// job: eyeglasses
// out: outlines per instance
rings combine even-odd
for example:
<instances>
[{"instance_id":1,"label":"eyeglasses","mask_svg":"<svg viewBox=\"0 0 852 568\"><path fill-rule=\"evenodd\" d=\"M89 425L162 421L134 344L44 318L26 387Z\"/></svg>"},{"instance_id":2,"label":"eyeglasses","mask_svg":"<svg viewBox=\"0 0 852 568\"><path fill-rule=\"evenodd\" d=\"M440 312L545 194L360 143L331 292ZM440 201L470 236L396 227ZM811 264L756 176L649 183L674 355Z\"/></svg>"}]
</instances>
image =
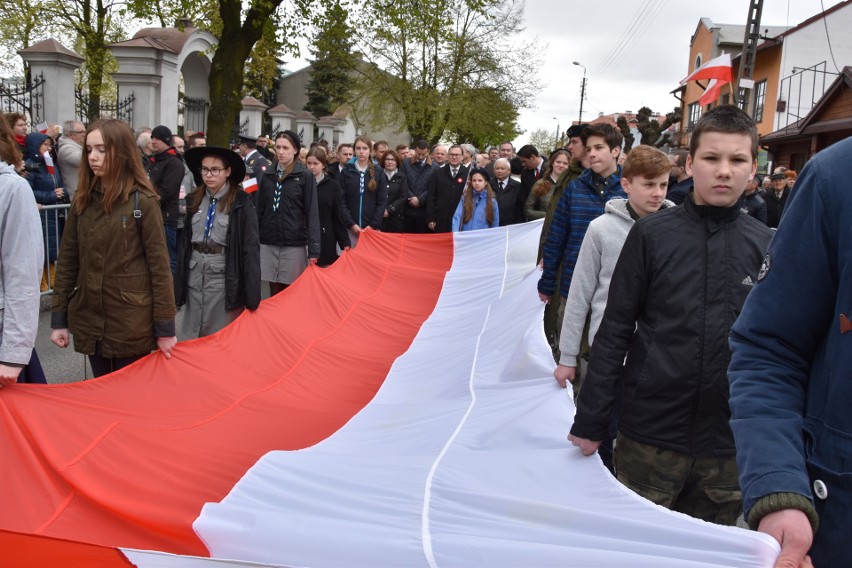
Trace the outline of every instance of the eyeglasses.
<instances>
[{"instance_id":1,"label":"eyeglasses","mask_svg":"<svg viewBox=\"0 0 852 568\"><path fill-rule=\"evenodd\" d=\"M460 157L463 155L460 153L449 153L449 156L452 157Z\"/></svg>"},{"instance_id":2,"label":"eyeglasses","mask_svg":"<svg viewBox=\"0 0 852 568\"><path fill-rule=\"evenodd\" d=\"M220 168L216 167L212 168L201 167L201 172L202 176L217 176L228 168Z\"/></svg>"}]
</instances>

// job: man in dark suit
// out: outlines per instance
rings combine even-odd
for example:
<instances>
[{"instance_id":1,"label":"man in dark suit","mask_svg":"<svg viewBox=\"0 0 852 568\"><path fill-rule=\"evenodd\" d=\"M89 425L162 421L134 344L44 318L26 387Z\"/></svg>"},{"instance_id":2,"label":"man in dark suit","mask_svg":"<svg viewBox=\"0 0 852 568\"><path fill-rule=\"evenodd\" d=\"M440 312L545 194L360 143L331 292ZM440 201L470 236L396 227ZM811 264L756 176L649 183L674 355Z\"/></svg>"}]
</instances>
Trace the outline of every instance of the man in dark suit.
<instances>
[{"instance_id":1,"label":"man in dark suit","mask_svg":"<svg viewBox=\"0 0 852 568\"><path fill-rule=\"evenodd\" d=\"M246 179L259 178L270 168L270 163L262 154L258 152L256 146L257 138L241 135L239 137L239 151L246 165Z\"/></svg>"},{"instance_id":2,"label":"man in dark suit","mask_svg":"<svg viewBox=\"0 0 852 568\"><path fill-rule=\"evenodd\" d=\"M525 203L535 182L541 178L544 173L544 159L540 157L537 149L531 145L526 145L517 151L517 157L521 160L524 169L521 174L521 190L519 198Z\"/></svg>"},{"instance_id":3,"label":"man in dark suit","mask_svg":"<svg viewBox=\"0 0 852 568\"><path fill-rule=\"evenodd\" d=\"M789 197L790 191L787 185L786 176L782 173L776 173L771 176L772 188L763 194L763 198L766 203L767 217L767 225L772 228L777 228L781 218L785 206Z\"/></svg>"},{"instance_id":4,"label":"man in dark suit","mask_svg":"<svg viewBox=\"0 0 852 568\"><path fill-rule=\"evenodd\" d=\"M407 181L409 189L411 194L404 209L404 231L412 233L428 233L426 222L426 209L429 186L429 182L435 169L429 157L429 144L424 140L419 140L413 148L413 156L403 161L402 169Z\"/></svg>"},{"instance_id":5,"label":"man in dark suit","mask_svg":"<svg viewBox=\"0 0 852 568\"><path fill-rule=\"evenodd\" d=\"M354 152L352 144L347 143L343 143L338 145L336 152L337 158L337 163L328 165L327 172L329 177L336 180L348 161L354 156Z\"/></svg>"},{"instance_id":6,"label":"man in dark suit","mask_svg":"<svg viewBox=\"0 0 852 568\"><path fill-rule=\"evenodd\" d=\"M462 148L458 145L454 145L449 148L447 164L434 171L430 179L427 202L427 227L434 232L450 232L452 228L452 219L462 195L468 177L468 168L461 165L462 155Z\"/></svg>"},{"instance_id":7,"label":"man in dark suit","mask_svg":"<svg viewBox=\"0 0 852 568\"><path fill-rule=\"evenodd\" d=\"M511 171L510 161L505 158L498 158L493 165L494 176L491 181L491 185L496 195L499 209L500 226L504 226L524 222L523 208L525 204L519 200L521 189L521 183L510 177Z\"/></svg>"}]
</instances>

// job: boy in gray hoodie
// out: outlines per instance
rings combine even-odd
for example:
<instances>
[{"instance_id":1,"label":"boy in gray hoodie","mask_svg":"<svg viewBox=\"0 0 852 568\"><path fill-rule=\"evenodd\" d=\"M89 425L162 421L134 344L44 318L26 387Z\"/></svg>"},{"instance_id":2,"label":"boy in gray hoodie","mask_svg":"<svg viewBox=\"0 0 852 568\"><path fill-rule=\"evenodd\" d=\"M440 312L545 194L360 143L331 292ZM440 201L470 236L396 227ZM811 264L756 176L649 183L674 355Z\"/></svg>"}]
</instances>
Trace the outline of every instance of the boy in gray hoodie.
<instances>
[{"instance_id":1,"label":"boy in gray hoodie","mask_svg":"<svg viewBox=\"0 0 852 568\"><path fill-rule=\"evenodd\" d=\"M605 214L591 222L582 243L566 303L560 339L560 361L554 372L554 377L564 389L569 381L574 385L584 326L590 321L588 339L590 347L604 314L612 274L627 236L635 221L662 208L674 206L672 202L665 200L671 165L666 155L657 149L646 145L640 145L630 151L623 167L622 186L629 199L613 199L606 203ZM614 423L610 438L601 445L599 452L605 465L612 471L612 440L615 436Z\"/></svg>"}]
</instances>

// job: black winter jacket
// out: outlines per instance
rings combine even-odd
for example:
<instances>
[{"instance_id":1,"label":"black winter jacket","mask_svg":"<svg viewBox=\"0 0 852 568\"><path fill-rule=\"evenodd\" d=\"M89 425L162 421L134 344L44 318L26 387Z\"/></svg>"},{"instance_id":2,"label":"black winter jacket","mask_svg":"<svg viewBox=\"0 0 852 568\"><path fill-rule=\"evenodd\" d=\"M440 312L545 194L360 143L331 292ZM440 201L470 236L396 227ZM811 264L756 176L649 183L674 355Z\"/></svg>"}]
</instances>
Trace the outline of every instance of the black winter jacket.
<instances>
[{"instance_id":1,"label":"black winter jacket","mask_svg":"<svg viewBox=\"0 0 852 568\"><path fill-rule=\"evenodd\" d=\"M342 217L342 206L339 186L336 181L327 175L317 184L318 207L321 230L321 251L317 264L322 267L333 263L338 259L337 246L343 249L351 246L350 238Z\"/></svg>"},{"instance_id":2,"label":"black winter jacket","mask_svg":"<svg viewBox=\"0 0 852 568\"><path fill-rule=\"evenodd\" d=\"M160 198L160 204L164 225L176 227L179 215L179 194L185 171L183 161L178 157L173 147L151 157L148 168L149 179L154 186Z\"/></svg>"},{"instance_id":3,"label":"black winter jacket","mask_svg":"<svg viewBox=\"0 0 852 568\"><path fill-rule=\"evenodd\" d=\"M226 239L225 298L225 310L244 307L254 311L260 303L260 251L257 216L251 197L242 190L238 190L229 216L229 223ZM188 207L179 245L178 262L175 284L175 295L177 306L183 306L186 301L189 271L192 249L192 216L198 211ZM206 191L203 185L195 191Z\"/></svg>"},{"instance_id":4,"label":"black winter jacket","mask_svg":"<svg viewBox=\"0 0 852 568\"><path fill-rule=\"evenodd\" d=\"M398 170L391 179L387 179L387 175L385 175L387 190L387 204L386 209L388 216L382 220L382 231L389 232L403 232L403 220L408 198L412 196L407 181L406 175Z\"/></svg>"},{"instance_id":5,"label":"black winter jacket","mask_svg":"<svg viewBox=\"0 0 852 568\"><path fill-rule=\"evenodd\" d=\"M612 277L606 310L592 347L588 373L578 398L576 419L570 433L593 441L606 439L618 379L623 377L623 394L618 430L633 440L694 456L734 455L735 449L729 422L727 367L731 356L727 336L757 278L772 232L758 220L740 213L741 201L731 208L698 207L689 196L682 206L667 209L638 220L627 237Z\"/></svg>"},{"instance_id":6,"label":"black winter jacket","mask_svg":"<svg viewBox=\"0 0 852 568\"><path fill-rule=\"evenodd\" d=\"M293 171L284 180L278 180L278 170L272 170L260 177L257 201L257 213L260 230L260 242L267 245L296 247L307 246L309 258L318 258L320 253L320 242L321 228L319 218L315 178L300 162L295 164ZM280 188L279 207L273 211L276 190Z\"/></svg>"}]
</instances>

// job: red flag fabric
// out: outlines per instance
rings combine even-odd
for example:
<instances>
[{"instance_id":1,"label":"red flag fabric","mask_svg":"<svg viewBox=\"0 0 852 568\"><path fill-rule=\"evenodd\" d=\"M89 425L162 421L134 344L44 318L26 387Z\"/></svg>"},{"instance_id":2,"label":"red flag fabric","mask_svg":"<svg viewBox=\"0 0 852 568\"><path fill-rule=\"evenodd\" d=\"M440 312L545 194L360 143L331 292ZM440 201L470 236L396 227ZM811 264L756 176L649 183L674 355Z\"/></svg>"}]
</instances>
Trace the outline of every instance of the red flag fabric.
<instances>
[{"instance_id":1,"label":"red flag fabric","mask_svg":"<svg viewBox=\"0 0 852 568\"><path fill-rule=\"evenodd\" d=\"M258 189L258 181L256 177L253 177L242 182L242 187L246 193L255 193Z\"/></svg>"}]
</instances>

